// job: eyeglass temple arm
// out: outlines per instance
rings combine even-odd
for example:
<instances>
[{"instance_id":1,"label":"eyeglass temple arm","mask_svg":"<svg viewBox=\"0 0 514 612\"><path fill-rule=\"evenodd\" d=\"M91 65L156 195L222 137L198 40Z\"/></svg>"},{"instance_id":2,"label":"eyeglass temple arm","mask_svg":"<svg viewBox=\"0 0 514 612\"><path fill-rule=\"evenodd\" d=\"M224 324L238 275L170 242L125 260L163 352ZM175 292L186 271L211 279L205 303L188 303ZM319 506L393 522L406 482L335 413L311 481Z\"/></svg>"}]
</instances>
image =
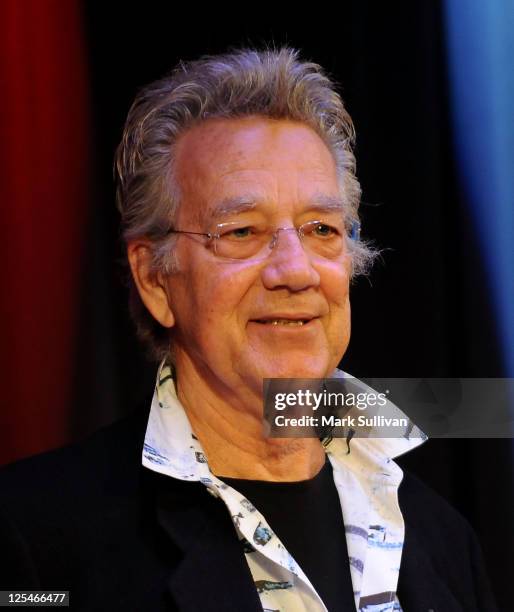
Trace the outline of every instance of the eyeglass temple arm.
<instances>
[{"instance_id":1,"label":"eyeglass temple arm","mask_svg":"<svg viewBox=\"0 0 514 612\"><path fill-rule=\"evenodd\" d=\"M173 233L180 234L185 234L198 235L205 236L209 238L210 238L214 237L212 233L208 233L191 231L183 230L177 230L171 229L166 231L166 235L173 234Z\"/></svg>"},{"instance_id":2,"label":"eyeglass temple arm","mask_svg":"<svg viewBox=\"0 0 514 612\"><path fill-rule=\"evenodd\" d=\"M361 223L357 220L353 220L350 225L349 231L349 235L350 239L357 241L360 240L361 228Z\"/></svg>"}]
</instances>

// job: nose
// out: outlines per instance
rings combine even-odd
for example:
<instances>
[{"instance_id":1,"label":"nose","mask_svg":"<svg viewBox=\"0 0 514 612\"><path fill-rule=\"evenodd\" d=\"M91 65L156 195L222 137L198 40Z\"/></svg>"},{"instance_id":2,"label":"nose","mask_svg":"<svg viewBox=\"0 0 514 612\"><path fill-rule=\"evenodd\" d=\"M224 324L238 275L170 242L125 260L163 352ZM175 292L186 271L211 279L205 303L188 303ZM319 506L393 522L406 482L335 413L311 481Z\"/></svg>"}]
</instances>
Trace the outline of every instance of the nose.
<instances>
[{"instance_id":1,"label":"nose","mask_svg":"<svg viewBox=\"0 0 514 612\"><path fill-rule=\"evenodd\" d=\"M320 276L317 270L313 267L311 258L305 249L296 231L288 228L278 232L273 242L271 251L262 269L262 279L264 286L268 289L286 288L291 291L296 292L318 286L320 282Z\"/></svg>"}]
</instances>

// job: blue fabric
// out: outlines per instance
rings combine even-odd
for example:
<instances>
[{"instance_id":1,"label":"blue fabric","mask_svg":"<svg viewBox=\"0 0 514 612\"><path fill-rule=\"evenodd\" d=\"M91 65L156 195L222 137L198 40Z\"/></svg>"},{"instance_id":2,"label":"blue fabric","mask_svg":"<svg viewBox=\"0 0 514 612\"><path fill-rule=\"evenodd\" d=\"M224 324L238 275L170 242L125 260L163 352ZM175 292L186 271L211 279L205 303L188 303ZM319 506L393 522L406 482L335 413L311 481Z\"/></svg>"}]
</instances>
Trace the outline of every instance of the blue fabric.
<instances>
[{"instance_id":1,"label":"blue fabric","mask_svg":"<svg viewBox=\"0 0 514 612\"><path fill-rule=\"evenodd\" d=\"M454 146L461 185L475 228L478 242L489 280L489 287L477 287L477 291L487 291L491 297L503 354L504 375L514 377L514 111L514 6L509 0L445 0L444 5Z\"/></svg>"}]
</instances>

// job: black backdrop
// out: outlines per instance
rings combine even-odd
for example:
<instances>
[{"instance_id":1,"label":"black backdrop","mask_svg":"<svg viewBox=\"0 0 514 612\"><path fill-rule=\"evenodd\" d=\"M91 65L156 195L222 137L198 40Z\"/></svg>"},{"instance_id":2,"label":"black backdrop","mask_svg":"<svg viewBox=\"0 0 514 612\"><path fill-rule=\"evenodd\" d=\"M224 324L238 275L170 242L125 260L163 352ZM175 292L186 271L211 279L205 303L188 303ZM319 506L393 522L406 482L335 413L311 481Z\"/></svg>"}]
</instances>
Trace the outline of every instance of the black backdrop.
<instances>
[{"instance_id":1,"label":"black backdrop","mask_svg":"<svg viewBox=\"0 0 514 612\"><path fill-rule=\"evenodd\" d=\"M354 0L340 3L338 12L328 14L322 6L315 14L300 15L300 8L289 7L290 17L280 18L273 7L251 5L237 12L204 12L198 6L178 13L171 3L140 3L134 8L86 2L84 14L89 55L94 132L94 164L92 182L95 192L84 273L79 364L81 391L74 422L76 436L117 418L151 390L155 366L145 360L128 319L122 266L123 250L119 241L112 180L112 158L130 102L139 87L167 72L179 59L187 59L241 45L288 44L301 50L302 56L322 64L340 83L342 94L356 125L358 173L363 187L363 233L385 251L370 278L355 282L352 298L352 341L341 367L357 376L481 376L502 376L498 336L488 299L487 279L454 165L442 9L438 1L384 3ZM432 440L401 462L461 510L479 534L501 609L509 609L507 592L512 570L507 561L512 532L512 447L507 440Z\"/></svg>"}]
</instances>

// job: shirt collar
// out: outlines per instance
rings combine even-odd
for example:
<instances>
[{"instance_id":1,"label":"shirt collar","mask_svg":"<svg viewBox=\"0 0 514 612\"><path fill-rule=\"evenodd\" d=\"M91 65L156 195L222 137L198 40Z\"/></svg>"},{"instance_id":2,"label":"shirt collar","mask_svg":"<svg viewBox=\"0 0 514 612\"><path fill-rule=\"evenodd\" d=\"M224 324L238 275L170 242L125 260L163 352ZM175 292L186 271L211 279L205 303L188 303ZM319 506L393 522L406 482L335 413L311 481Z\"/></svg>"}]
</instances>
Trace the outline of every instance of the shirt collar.
<instances>
[{"instance_id":1,"label":"shirt collar","mask_svg":"<svg viewBox=\"0 0 514 612\"><path fill-rule=\"evenodd\" d=\"M164 359L158 370L145 439L142 462L144 466L154 471L182 480L201 481L209 487L215 478L211 472L199 440L194 435L186 413L177 395L172 368ZM423 443L427 438L409 419L403 437L389 438L373 437L373 430L369 430L369 436L365 438L356 437L350 441L340 438L325 441L325 449L327 453L339 456L350 455L359 460L361 469L366 466L372 472L389 468L393 472L401 479L401 471L391 460L409 451ZM387 415L401 418L407 418L403 412L388 400L387 405ZM335 370L331 378L354 378L340 370Z\"/></svg>"}]
</instances>

